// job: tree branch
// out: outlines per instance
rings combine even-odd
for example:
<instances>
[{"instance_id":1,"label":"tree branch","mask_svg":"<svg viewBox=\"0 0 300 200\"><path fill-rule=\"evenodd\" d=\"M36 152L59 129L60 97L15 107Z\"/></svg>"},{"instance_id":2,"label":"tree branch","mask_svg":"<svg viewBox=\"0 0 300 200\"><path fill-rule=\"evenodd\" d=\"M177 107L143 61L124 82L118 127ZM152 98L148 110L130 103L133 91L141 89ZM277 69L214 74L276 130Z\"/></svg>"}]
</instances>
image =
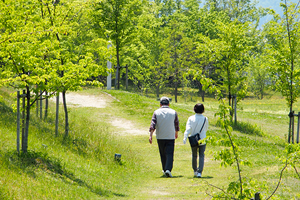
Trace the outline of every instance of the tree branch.
<instances>
[{"instance_id":1,"label":"tree branch","mask_svg":"<svg viewBox=\"0 0 300 200\"><path fill-rule=\"evenodd\" d=\"M242 180L240 167L238 158L235 147L234 145L231 137L226 126L225 125L225 129L230 140L233 150L234 155L237 165L239 177L240 185L240 192L242 198L243 193L243 189ZM225 115L224 118L225 120Z\"/></svg>"},{"instance_id":2,"label":"tree branch","mask_svg":"<svg viewBox=\"0 0 300 200\"><path fill-rule=\"evenodd\" d=\"M19 36L27 35L31 35L43 32L52 32L53 31L51 28L50 30L40 31L26 33L20 34L18 35L13 37L9 37L2 41L0 43L1 44L11 39L15 38Z\"/></svg>"},{"instance_id":3,"label":"tree branch","mask_svg":"<svg viewBox=\"0 0 300 200\"><path fill-rule=\"evenodd\" d=\"M281 171L279 181L275 189L271 195L267 198L265 199L267 200L271 198L275 193L279 187L280 184L282 179L283 172L286 168L288 164L288 162L286 159L286 163L284 167Z\"/></svg>"},{"instance_id":4,"label":"tree branch","mask_svg":"<svg viewBox=\"0 0 300 200\"><path fill-rule=\"evenodd\" d=\"M295 171L299 178L300 178L300 175L298 171L297 170L296 166L294 166L292 167L296 170Z\"/></svg>"},{"instance_id":5,"label":"tree branch","mask_svg":"<svg viewBox=\"0 0 300 200\"><path fill-rule=\"evenodd\" d=\"M207 185L208 185L217 189L223 192L225 195L230 196L230 194L229 194L224 190L221 188L211 184L206 181L205 181ZM236 198L232 197L229 198L231 199L238 200ZM206 192L206 194L212 197L213 197L213 196L209 194ZM228 197L222 197L222 198L226 199ZM221 197L217 197L220 198L221 198Z\"/></svg>"}]
</instances>

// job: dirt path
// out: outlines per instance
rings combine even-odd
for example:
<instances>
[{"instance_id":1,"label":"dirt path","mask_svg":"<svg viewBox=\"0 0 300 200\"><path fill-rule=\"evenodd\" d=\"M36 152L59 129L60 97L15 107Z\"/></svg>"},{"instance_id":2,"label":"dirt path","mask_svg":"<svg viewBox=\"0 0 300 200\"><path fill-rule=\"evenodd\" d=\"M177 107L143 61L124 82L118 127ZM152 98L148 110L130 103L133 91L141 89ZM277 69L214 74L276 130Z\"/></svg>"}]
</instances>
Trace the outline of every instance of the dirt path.
<instances>
[{"instance_id":1,"label":"dirt path","mask_svg":"<svg viewBox=\"0 0 300 200\"><path fill-rule=\"evenodd\" d=\"M80 94L76 93L68 93L66 94L67 104L71 106L83 107L87 107L104 108L108 106L109 106L109 101L108 103L107 99L111 98L115 98L108 94L103 94L108 96L106 97L108 98L101 98L101 96L87 95ZM113 116L111 118L106 120L109 122L114 126L118 128L119 132L120 133L126 135L146 135L148 134L146 130L141 130L135 127L133 123L130 121L126 119ZM60 102L62 102L62 98L60 94Z\"/></svg>"},{"instance_id":2,"label":"dirt path","mask_svg":"<svg viewBox=\"0 0 300 200\"><path fill-rule=\"evenodd\" d=\"M210 199L198 196L205 194L198 189L202 187L202 180L194 180L192 174L193 174L190 165L190 150L188 145L184 146L181 140L176 141L176 152L174 162L174 167L172 172L174 177L173 179L162 178L161 165L156 141L151 145L147 141L148 133L147 128L140 128L135 122L118 116L118 113L110 112L110 106L114 106L111 102L117 99L107 94L103 93L97 96L77 93L68 93L66 97L69 106L84 107L94 107L99 109L99 113L101 120L105 116L104 120L116 128L116 134L120 134L125 136L142 135L144 139L142 143L138 144L132 143L134 149L143 157L145 166L145 173L141 178L140 183L132 188L133 193L131 194L134 199L198 199ZM205 161L207 174L213 174L209 171L214 169L209 161L209 157Z\"/></svg>"}]
</instances>

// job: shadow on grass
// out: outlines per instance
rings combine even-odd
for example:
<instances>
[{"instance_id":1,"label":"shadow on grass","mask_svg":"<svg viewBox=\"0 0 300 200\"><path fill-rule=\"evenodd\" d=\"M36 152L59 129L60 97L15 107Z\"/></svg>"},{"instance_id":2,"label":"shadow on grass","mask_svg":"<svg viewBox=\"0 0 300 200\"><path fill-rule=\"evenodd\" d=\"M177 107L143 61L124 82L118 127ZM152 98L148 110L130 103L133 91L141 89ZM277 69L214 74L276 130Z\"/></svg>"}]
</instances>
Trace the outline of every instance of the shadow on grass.
<instances>
[{"instance_id":1,"label":"shadow on grass","mask_svg":"<svg viewBox=\"0 0 300 200\"><path fill-rule=\"evenodd\" d=\"M199 179L211 179L215 177L209 176L203 176Z\"/></svg>"},{"instance_id":2,"label":"shadow on grass","mask_svg":"<svg viewBox=\"0 0 300 200\"><path fill-rule=\"evenodd\" d=\"M168 177L165 175L163 175L157 178L183 178L185 176L179 175L175 176L173 175L172 177Z\"/></svg>"},{"instance_id":3,"label":"shadow on grass","mask_svg":"<svg viewBox=\"0 0 300 200\"><path fill-rule=\"evenodd\" d=\"M203 176L200 178L199 178L195 176L187 178L190 179L200 179L198 180L205 179L211 179L215 177L210 176Z\"/></svg>"},{"instance_id":4,"label":"shadow on grass","mask_svg":"<svg viewBox=\"0 0 300 200\"><path fill-rule=\"evenodd\" d=\"M0 111L1 115L0 116L0 121L2 125L3 123L3 125L8 127L15 126L16 126L16 113L13 112L13 109L8 106L2 102L0 102Z\"/></svg>"},{"instance_id":5,"label":"shadow on grass","mask_svg":"<svg viewBox=\"0 0 300 200\"><path fill-rule=\"evenodd\" d=\"M266 132L265 134L262 129L255 124L254 125L252 124L247 122L243 122L237 121L236 123L232 122L231 122L230 126L234 129L233 130L250 135L254 135L262 137L262 136L266 136ZM220 122L217 122L216 126L221 127Z\"/></svg>"},{"instance_id":6,"label":"shadow on grass","mask_svg":"<svg viewBox=\"0 0 300 200\"><path fill-rule=\"evenodd\" d=\"M266 135L262 130L262 129L255 124L254 125L247 122L235 122L237 123L232 123L232 127L233 129L242 133L248 134L251 135L262 136L266 136Z\"/></svg>"},{"instance_id":7,"label":"shadow on grass","mask_svg":"<svg viewBox=\"0 0 300 200\"><path fill-rule=\"evenodd\" d=\"M59 159L50 157L46 153L30 151L26 153L18 153L14 151L10 151L5 154L0 159L3 159L6 164L10 169L14 169L16 171L22 171L35 179L36 175L36 170L41 170L56 178L58 178L67 183L71 184L72 181L83 187L87 188L92 192L100 196L108 197L112 195L120 197L126 197L126 195L120 193L116 193L111 191L102 189L103 188L93 186L93 187L88 184L83 180L78 178L72 173L66 170L62 163ZM1 189L0 191L0 198L1 196Z\"/></svg>"}]
</instances>

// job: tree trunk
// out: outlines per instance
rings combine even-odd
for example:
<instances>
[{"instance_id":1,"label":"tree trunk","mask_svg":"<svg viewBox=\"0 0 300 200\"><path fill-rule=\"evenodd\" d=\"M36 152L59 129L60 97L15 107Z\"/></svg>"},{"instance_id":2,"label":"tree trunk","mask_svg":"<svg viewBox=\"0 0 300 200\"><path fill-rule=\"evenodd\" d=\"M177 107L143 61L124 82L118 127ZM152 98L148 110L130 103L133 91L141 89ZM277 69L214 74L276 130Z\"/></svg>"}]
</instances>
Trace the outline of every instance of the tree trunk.
<instances>
[{"instance_id":1,"label":"tree trunk","mask_svg":"<svg viewBox=\"0 0 300 200\"><path fill-rule=\"evenodd\" d=\"M20 91L17 91L17 152L19 155L20 149Z\"/></svg>"},{"instance_id":2,"label":"tree trunk","mask_svg":"<svg viewBox=\"0 0 300 200\"><path fill-rule=\"evenodd\" d=\"M126 66L126 90L128 90L128 66Z\"/></svg>"},{"instance_id":3,"label":"tree trunk","mask_svg":"<svg viewBox=\"0 0 300 200\"><path fill-rule=\"evenodd\" d=\"M23 150L23 138L25 138L25 113L26 105L25 102L26 102L25 98L26 100L25 95L26 94L25 90L23 90L22 105L22 147L21 147Z\"/></svg>"},{"instance_id":4,"label":"tree trunk","mask_svg":"<svg viewBox=\"0 0 300 200\"><path fill-rule=\"evenodd\" d=\"M201 81L197 81L197 84L199 89L199 93L202 99L202 102L206 101L205 100L205 91L203 91L203 85L199 82Z\"/></svg>"},{"instance_id":5,"label":"tree trunk","mask_svg":"<svg viewBox=\"0 0 300 200\"><path fill-rule=\"evenodd\" d=\"M39 99L40 103L40 119L42 119L43 112L42 107L43 109L43 105L42 94L43 93L41 90L40 94L40 98L39 96L40 100Z\"/></svg>"},{"instance_id":6,"label":"tree trunk","mask_svg":"<svg viewBox=\"0 0 300 200\"><path fill-rule=\"evenodd\" d=\"M68 137L69 133L69 129L68 114L66 100L66 91L63 91L62 93L63 103L65 115L65 137Z\"/></svg>"},{"instance_id":7,"label":"tree trunk","mask_svg":"<svg viewBox=\"0 0 300 200\"><path fill-rule=\"evenodd\" d=\"M43 118L47 119L48 113L48 103L49 105L48 100L48 92L45 92L46 99L45 102L45 117Z\"/></svg>"},{"instance_id":8,"label":"tree trunk","mask_svg":"<svg viewBox=\"0 0 300 200\"><path fill-rule=\"evenodd\" d=\"M117 88L119 91L120 81L120 51L119 53L120 49L119 38L117 37L119 37L117 34L116 43L116 48L117 64ZM118 29L118 22L116 22L116 32Z\"/></svg>"},{"instance_id":9,"label":"tree trunk","mask_svg":"<svg viewBox=\"0 0 300 200\"><path fill-rule=\"evenodd\" d=\"M158 100L159 98L159 90L160 84L158 83L156 87L156 94Z\"/></svg>"},{"instance_id":10,"label":"tree trunk","mask_svg":"<svg viewBox=\"0 0 300 200\"><path fill-rule=\"evenodd\" d=\"M175 103L177 103L178 89L178 84L176 80L175 85Z\"/></svg>"},{"instance_id":11,"label":"tree trunk","mask_svg":"<svg viewBox=\"0 0 300 200\"><path fill-rule=\"evenodd\" d=\"M202 90L201 94L202 102L206 101L205 100L204 96L205 98L205 93L202 89L202 84L201 86L201 90Z\"/></svg>"},{"instance_id":12,"label":"tree trunk","mask_svg":"<svg viewBox=\"0 0 300 200\"><path fill-rule=\"evenodd\" d=\"M36 115L38 118L39 110L39 102L40 101L36 100ZM38 92L37 91L36 96L38 96Z\"/></svg>"},{"instance_id":13,"label":"tree trunk","mask_svg":"<svg viewBox=\"0 0 300 200\"><path fill-rule=\"evenodd\" d=\"M59 92L57 93L56 102L56 113L55 128L55 135L58 136L58 125L59 111Z\"/></svg>"},{"instance_id":14,"label":"tree trunk","mask_svg":"<svg viewBox=\"0 0 300 200\"><path fill-rule=\"evenodd\" d=\"M26 86L27 90L26 98L27 102L26 111L26 118L25 122L26 120L25 126L24 137L22 139L22 151L25 153L27 153L28 149L28 141L29 129L30 113L30 91L28 86Z\"/></svg>"},{"instance_id":15,"label":"tree trunk","mask_svg":"<svg viewBox=\"0 0 300 200\"><path fill-rule=\"evenodd\" d=\"M119 91L120 87L120 65L118 65L117 68L118 73L117 84L117 88Z\"/></svg>"},{"instance_id":16,"label":"tree trunk","mask_svg":"<svg viewBox=\"0 0 300 200\"><path fill-rule=\"evenodd\" d=\"M290 113L293 113L293 99L294 93L293 93L294 69L294 46L292 46L290 25L289 21L288 8L287 1L285 0L286 17L287 27L288 39L290 52L291 60L291 73L289 79L290 77L290 100L291 98L290 107ZM288 139L289 144L292 137L292 143L294 143L294 138L293 129L291 130L292 127L290 125L289 130L289 134ZM293 122L295 121L293 119L292 123ZM291 122L290 120L290 124L291 124ZM293 127L293 123L292 124ZM294 116L293 118L294 119ZM291 120L291 117L290 119Z\"/></svg>"}]
</instances>

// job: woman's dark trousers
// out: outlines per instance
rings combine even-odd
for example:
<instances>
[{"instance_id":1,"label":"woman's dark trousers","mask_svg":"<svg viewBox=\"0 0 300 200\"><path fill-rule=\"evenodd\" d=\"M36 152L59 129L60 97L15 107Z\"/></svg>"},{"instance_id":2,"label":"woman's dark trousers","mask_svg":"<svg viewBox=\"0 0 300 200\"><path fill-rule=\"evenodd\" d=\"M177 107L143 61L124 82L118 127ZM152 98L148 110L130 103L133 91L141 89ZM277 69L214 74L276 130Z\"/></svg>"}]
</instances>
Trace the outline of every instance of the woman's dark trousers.
<instances>
[{"instance_id":1,"label":"woman's dark trousers","mask_svg":"<svg viewBox=\"0 0 300 200\"><path fill-rule=\"evenodd\" d=\"M202 144L204 145L200 145L195 147L191 147L192 149L192 167L195 173L196 172L202 173L204 166L204 153L206 148L206 144ZM197 156L199 150L199 165L197 168Z\"/></svg>"}]
</instances>

